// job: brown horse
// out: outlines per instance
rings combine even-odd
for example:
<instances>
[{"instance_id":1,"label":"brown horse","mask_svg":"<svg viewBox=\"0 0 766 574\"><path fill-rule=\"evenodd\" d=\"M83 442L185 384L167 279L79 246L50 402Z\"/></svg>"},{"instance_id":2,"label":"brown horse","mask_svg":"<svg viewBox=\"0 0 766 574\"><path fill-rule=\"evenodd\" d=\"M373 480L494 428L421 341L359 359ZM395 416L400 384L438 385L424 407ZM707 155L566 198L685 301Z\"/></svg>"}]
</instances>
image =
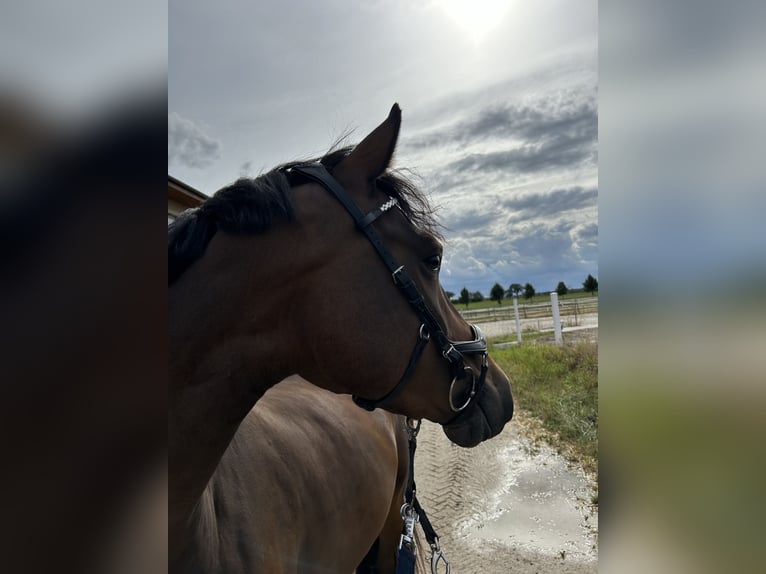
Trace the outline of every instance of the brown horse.
<instances>
[{"instance_id":1,"label":"brown horse","mask_svg":"<svg viewBox=\"0 0 766 574\"><path fill-rule=\"evenodd\" d=\"M357 403L369 409L384 405L387 410L440 423L450 440L468 448L499 433L514 412L508 378L488 357L486 343L479 329L466 323L449 302L438 281L442 250L425 199L409 182L387 170L396 145L402 115L396 104L386 120L352 150L338 150L311 164L286 164L254 180L241 180L218 193L197 210L179 219L169 229L169 497L170 561L176 570L254 572L259 567L255 557L269 553L268 542L259 538L264 524L280 530L280 516L258 515L237 486L210 489L221 469L222 458L242 426L250 425L248 414L267 390L294 373L332 392L355 394ZM278 445L279 436L259 436L245 447L239 438L231 445L238 450ZM320 456L313 461L317 494L330 489L329 478L316 470L328 461ZM245 473L263 489L274 469L264 466ZM238 505L238 520L224 520L222 499ZM301 508L290 512L296 528L311 529ZM311 571L311 565L294 565L270 571ZM276 487L293 492L297 487L287 477ZM365 519L357 512L345 516L351 525ZM312 431L332 433L332 429L319 426ZM293 423L305 415L296 410Z\"/></svg>"},{"instance_id":2,"label":"brown horse","mask_svg":"<svg viewBox=\"0 0 766 574\"><path fill-rule=\"evenodd\" d=\"M393 574L402 520L399 513L408 471L407 439L403 417L379 410L371 413L358 408L347 395L338 395L313 386L298 377L291 377L270 389L244 419L204 491L193 522L192 541L176 567L184 571L257 572L334 572L351 574L377 539L375 554L369 561L376 572Z\"/></svg>"}]
</instances>

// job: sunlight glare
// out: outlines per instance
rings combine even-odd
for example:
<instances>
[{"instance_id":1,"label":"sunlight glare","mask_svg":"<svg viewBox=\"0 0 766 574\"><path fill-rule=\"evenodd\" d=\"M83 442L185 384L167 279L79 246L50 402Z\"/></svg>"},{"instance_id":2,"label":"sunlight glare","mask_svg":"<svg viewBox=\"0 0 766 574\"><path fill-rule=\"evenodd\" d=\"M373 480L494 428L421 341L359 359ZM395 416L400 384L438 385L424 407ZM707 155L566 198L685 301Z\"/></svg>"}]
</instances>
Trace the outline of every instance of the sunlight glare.
<instances>
[{"instance_id":1,"label":"sunlight glare","mask_svg":"<svg viewBox=\"0 0 766 574\"><path fill-rule=\"evenodd\" d=\"M511 0L441 0L439 4L447 14L474 42L479 43L502 21L511 6Z\"/></svg>"}]
</instances>

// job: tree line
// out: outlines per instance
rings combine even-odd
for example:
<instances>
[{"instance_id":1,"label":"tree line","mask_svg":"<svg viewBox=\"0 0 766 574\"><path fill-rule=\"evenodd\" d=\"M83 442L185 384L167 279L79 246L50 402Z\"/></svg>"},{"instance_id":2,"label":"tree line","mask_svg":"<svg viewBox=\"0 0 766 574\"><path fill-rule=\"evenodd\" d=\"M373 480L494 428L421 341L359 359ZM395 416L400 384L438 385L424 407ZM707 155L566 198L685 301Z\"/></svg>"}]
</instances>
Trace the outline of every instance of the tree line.
<instances>
[{"instance_id":1,"label":"tree line","mask_svg":"<svg viewBox=\"0 0 766 574\"><path fill-rule=\"evenodd\" d=\"M507 289L498 283L495 283L490 290L490 299L497 302L500 306L505 298L517 297L521 295L526 299L530 299L537 294L536 289L531 283L528 282L523 285L519 283L511 283ZM458 295L457 303L464 304L467 308L470 302L482 302L485 298L481 291L470 292L465 286ZM592 294L598 292L598 281L590 273L582 284L583 290ZM559 297L570 292L570 288L561 280L555 290ZM454 302L454 293L448 291L446 293L449 299Z\"/></svg>"}]
</instances>

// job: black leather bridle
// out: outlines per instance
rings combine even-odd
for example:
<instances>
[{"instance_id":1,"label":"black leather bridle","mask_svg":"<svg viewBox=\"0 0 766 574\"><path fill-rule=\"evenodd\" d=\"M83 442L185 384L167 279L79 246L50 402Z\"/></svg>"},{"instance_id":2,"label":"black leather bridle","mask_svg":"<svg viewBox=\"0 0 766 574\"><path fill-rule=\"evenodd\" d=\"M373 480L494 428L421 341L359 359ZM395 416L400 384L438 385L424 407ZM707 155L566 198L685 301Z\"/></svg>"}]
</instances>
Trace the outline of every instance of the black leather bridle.
<instances>
[{"instance_id":1,"label":"black leather bridle","mask_svg":"<svg viewBox=\"0 0 766 574\"><path fill-rule=\"evenodd\" d=\"M394 388L382 398L374 400L353 396L354 403L370 411L389 403L399 395L412 375L427 344L432 338L444 357L448 362L452 380L449 391L449 407L458 414L464 411L484 385L488 366L488 355L486 339L476 325L470 325L475 339L468 341L450 341L444 332L412 279L385 246L381 237L372 225L377 218L398 204L396 198L391 198L379 207L364 215L346 191L320 162L293 166L285 169L287 174L297 174L320 185L333 194L355 221L356 227L365 234L391 273L394 282L413 307L421 320L416 343L404 373ZM453 392L455 384L467 376L471 377L470 391L464 400L459 398L456 404ZM472 369L464 363L463 354L482 354L481 369L478 382Z\"/></svg>"}]
</instances>

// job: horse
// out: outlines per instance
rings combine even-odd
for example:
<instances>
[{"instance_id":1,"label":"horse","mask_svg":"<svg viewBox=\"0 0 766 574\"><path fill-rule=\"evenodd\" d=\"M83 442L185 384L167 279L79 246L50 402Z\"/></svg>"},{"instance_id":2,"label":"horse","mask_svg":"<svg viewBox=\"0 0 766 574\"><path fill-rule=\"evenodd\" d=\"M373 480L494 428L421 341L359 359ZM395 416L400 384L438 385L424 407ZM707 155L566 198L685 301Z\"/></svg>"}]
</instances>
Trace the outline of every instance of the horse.
<instances>
[{"instance_id":1,"label":"horse","mask_svg":"<svg viewBox=\"0 0 766 574\"><path fill-rule=\"evenodd\" d=\"M368 412L358 408L348 395L338 395L314 386L299 377L290 377L269 390L244 419L204 491L198 509L200 520L191 545L181 560L181 570L240 572L245 561L253 572L351 572L364 561L367 567L358 571L394 574L396 551L403 521L400 516L408 470L408 449L403 417L383 411ZM376 551L365 557L374 545ZM214 514L216 521L207 522Z\"/></svg>"},{"instance_id":2,"label":"horse","mask_svg":"<svg viewBox=\"0 0 766 574\"><path fill-rule=\"evenodd\" d=\"M449 301L438 280L443 248L427 200L413 184L389 168L398 138L402 112L396 103L386 119L355 147L336 150L314 161L286 163L255 179L241 179L219 191L197 209L180 216L168 229L169 385L169 558L172 570L219 571L255 572L257 548L268 549L258 524L275 524L280 517L258 515L236 487L209 489L233 440L269 389L295 373L326 391L353 395L353 402L367 411L382 407L391 412L438 423L453 443L469 448L498 434L514 414L509 379L488 355L486 340L478 327L466 323ZM223 499L237 499L239 517L233 524L218 513ZM261 467L249 473L257 487L264 488L272 468ZM200 548L198 532L206 532L206 542L237 540L239 545ZM260 436L248 448L263 448L280 437ZM330 479L318 472L315 492L325 492ZM293 512L297 527L310 528L301 512ZM278 488L295 491L295 484L286 476ZM357 512L345 516L351 524L362 518ZM209 559L198 556L203 550L213 556ZM296 411L293 423L303 415Z\"/></svg>"}]
</instances>

